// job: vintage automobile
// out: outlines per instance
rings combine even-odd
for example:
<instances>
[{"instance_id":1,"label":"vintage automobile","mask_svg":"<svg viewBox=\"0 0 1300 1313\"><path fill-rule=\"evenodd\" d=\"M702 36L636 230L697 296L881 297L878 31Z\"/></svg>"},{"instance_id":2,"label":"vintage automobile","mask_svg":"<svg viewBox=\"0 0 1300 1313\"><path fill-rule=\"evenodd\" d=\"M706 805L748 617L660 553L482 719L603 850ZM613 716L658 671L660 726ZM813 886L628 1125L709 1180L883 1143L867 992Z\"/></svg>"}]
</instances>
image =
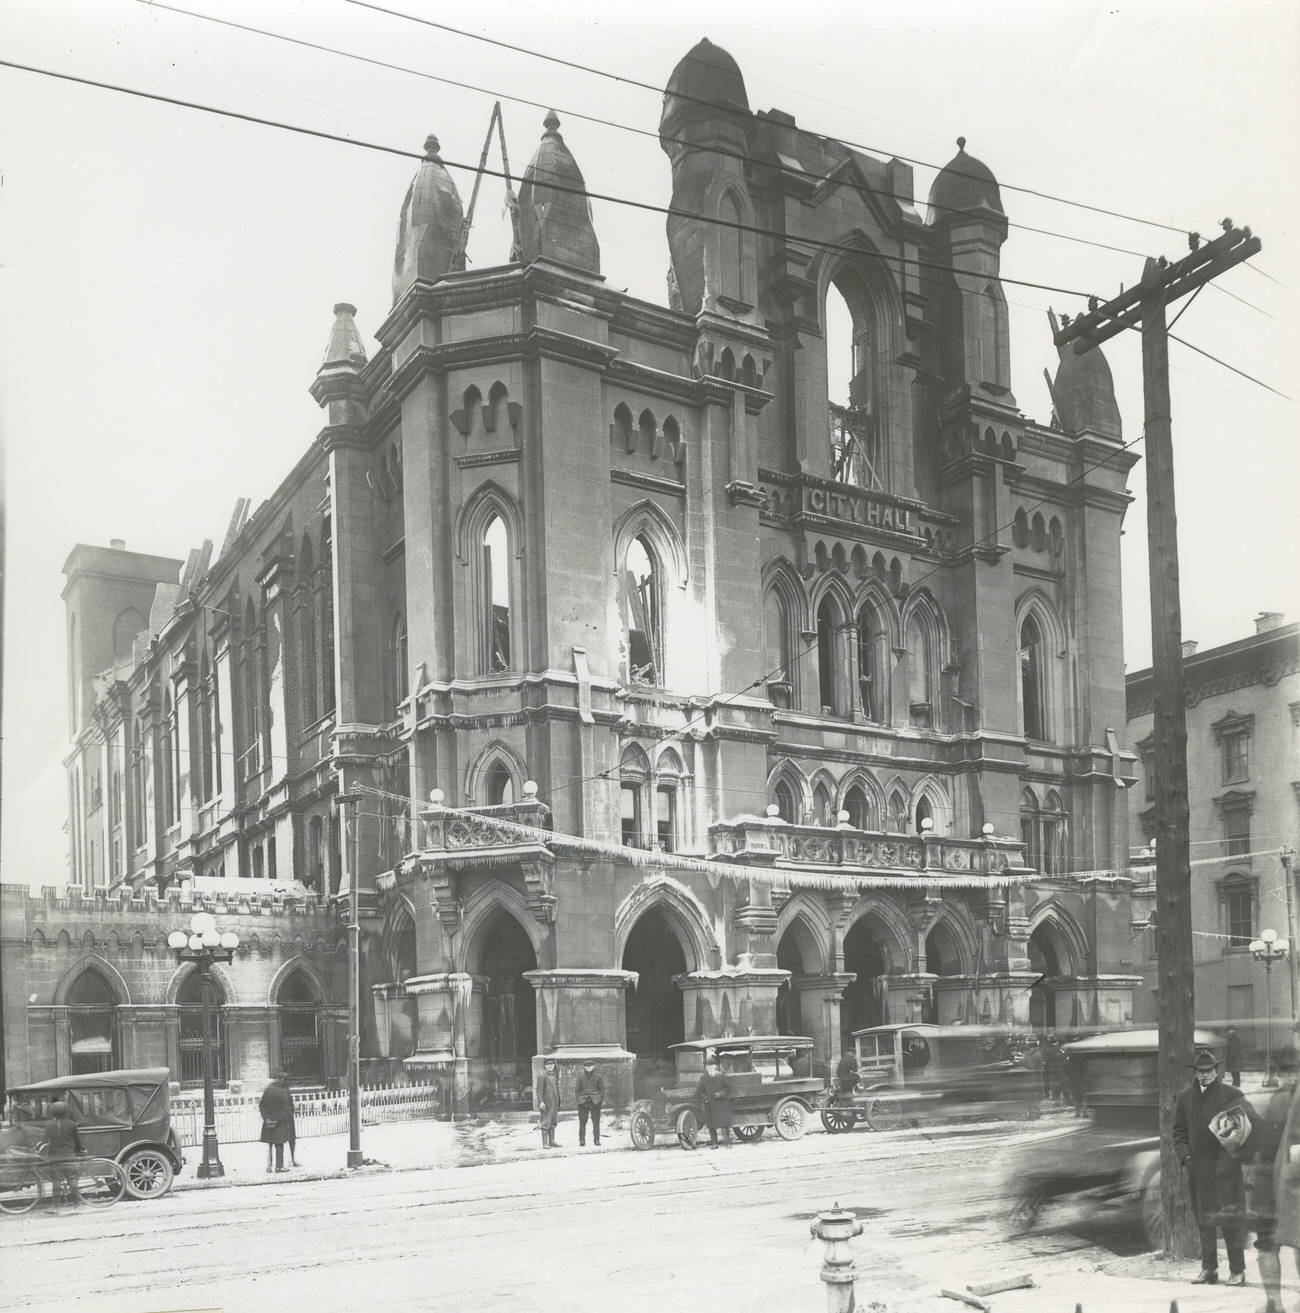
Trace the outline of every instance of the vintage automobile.
<instances>
[{"instance_id":1,"label":"vintage automobile","mask_svg":"<svg viewBox=\"0 0 1300 1313\"><path fill-rule=\"evenodd\" d=\"M165 1067L62 1076L8 1089L6 1146L34 1149L43 1136L51 1103L65 1101L89 1155L116 1161L124 1170L126 1194L137 1199L157 1197L167 1192L185 1160L178 1140L169 1123L169 1070Z\"/></svg>"},{"instance_id":2,"label":"vintage automobile","mask_svg":"<svg viewBox=\"0 0 1300 1313\"><path fill-rule=\"evenodd\" d=\"M795 1140L803 1136L809 1115L819 1104L825 1088L824 1078L813 1075L813 1041L805 1037L777 1036L750 1036L693 1040L672 1046L676 1082L652 1099L638 1100L632 1107L629 1130L634 1148L651 1149L657 1134L675 1134L680 1147L693 1150L708 1118L696 1095L707 1058L716 1056L720 1070L728 1076L732 1089L732 1124L735 1135L744 1142L756 1141L770 1125L782 1139Z\"/></svg>"},{"instance_id":3,"label":"vintage automobile","mask_svg":"<svg viewBox=\"0 0 1300 1313\"><path fill-rule=\"evenodd\" d=\"M1080 1065L1077 1086L1088 1114L1087 1120L1058 1134L1035 1138L1033 1142L1007 1154L1000 1167L1012 1203L1008 1220L1014 1230L1032 1229L1047 1206L1067 1199L1089 1207L1112 1206L1137 1209L1148 1243L1157 1248L1163 1243L1160 1192L1160 1144L1158 1126L1158 1032L1152 1029L1106 1033L1064 1045L1069 1062ZM1223 1039L1212 1031L1197 1029L1194 1044L1223 1056Z\"/></svg>"},{"instance_id":4,"label":"vintage automobile","mask_svg":"<svg viewBox=\"0 0 1300 1313\"><path fill-rule=\"evenodd\" d=\"M879 1132L894 1129L906 1122L971 1116L1033 1118L1040 1115L1041 1072L1023 1062L1022 1035L1006 1026L909 1023L873 1027L853 1032L859 1075L858 1088L851 1093L841 1090L838 1081L832 1081L819 1114L826 1130L832 1133L850 1132L860 1121Z\"/></svg>"}]
</instances>

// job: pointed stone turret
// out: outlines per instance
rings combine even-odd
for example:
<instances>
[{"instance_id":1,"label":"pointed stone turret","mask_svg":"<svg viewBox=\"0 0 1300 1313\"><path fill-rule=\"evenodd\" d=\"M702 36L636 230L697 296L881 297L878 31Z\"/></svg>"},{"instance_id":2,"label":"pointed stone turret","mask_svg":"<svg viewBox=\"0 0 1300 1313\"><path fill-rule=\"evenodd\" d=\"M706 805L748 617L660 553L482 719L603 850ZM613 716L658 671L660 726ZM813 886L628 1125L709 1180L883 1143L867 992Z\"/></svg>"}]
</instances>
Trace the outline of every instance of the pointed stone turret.
<instances>
[{"instance_id":1,"label":"pointed stone turret","mask_svg":"<svg viewBox=\"0 0 1300 1313\"><path fill-rule=\"evenodd\" d=\"M1115 396L1113 380L1109 364L1099 346L1078 355L1071 344L1058 349L1059 362L1051 390L1056 421L1063 432L1074 435L1087 431L1118 440L1122 440L1122 420ZM1054 314L1048 311L1054 335L1058 327Z\"/></svg>"},{"instance_id":2,"label":"pointed stone turret","mask_svg":"<svg viewBox=\"0 0 1300 1313\"><path fill-rule=\"evenodd\" d=\"M356 308L347 302L334 305L334 319L324 358L310 389L312 395L320 406L327 408L329 426L351 427L364 424L366 417L366 395L361 376L367 362L367 356L355 320Z\"/></svg>"},{"instance_id":3,"label":"pointed stone turret","mask_svg":"<svg viewBox=\"0 0 1300 1313\"><path fill-rule=\"evenodd\" d=\"M538 258L552 260L596 275L600 275L600 253L582 173L559 132L560 119L552 109L544 120L545 132L535 154L524 175L518 202L518 219L521 259L526 264Z\"/></svg>"},{"instance_id":4,"label":"pointed stone turret","mask_svg":"<svg viewBox=\"0 0 1300 1313\"><path fill-rule=\"evenodd\" d=\"M455 183L439 156L438 137L430 135L425 142L425 155L409 187L402 207L394 262L393 299L395 304L416 281L434 282L452 269L464 221L462 202Z\"/></svg>"}]
</instances>

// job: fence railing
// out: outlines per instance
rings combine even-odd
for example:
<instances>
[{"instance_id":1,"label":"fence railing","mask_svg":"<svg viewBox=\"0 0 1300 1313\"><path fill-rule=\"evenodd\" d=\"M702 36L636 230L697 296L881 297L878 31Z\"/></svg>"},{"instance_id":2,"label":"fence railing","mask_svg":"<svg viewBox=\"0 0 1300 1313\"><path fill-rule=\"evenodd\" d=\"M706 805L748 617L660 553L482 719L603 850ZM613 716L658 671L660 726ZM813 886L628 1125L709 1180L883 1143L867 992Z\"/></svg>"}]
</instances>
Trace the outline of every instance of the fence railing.
<instances>
[{"instance_id":1,"label":"fence railing","mask_svg":"<svg viewBox=\"0 0 1300 1313\"><path fill-rule=\"evenodd\" d=\"M372 1125L432 1118L446 1114L446 1095L442 1086L433 1083L361 1088L362 1125ZM348 1126L348 1102L347 1093L293 1092L296 1134L300 1138L346 1133ZM262 1126L258 1094L218 1092L214 1096L214 1112L218 1141L225 1143L259 1140ZM202 1143L203 1098L187 1090L171 1099L171 1124L183 1147L197 1147Z\"/></svg>"}]
</instances>

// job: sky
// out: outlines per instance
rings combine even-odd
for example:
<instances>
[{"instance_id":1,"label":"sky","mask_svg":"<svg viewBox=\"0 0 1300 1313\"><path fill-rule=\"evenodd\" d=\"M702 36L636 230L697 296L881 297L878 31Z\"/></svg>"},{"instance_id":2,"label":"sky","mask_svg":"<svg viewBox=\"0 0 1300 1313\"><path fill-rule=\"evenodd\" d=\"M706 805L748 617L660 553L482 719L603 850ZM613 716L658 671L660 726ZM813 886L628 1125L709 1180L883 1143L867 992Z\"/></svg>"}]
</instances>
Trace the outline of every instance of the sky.
<instances>
[{"instance_id":1,"label":"sky","mask_svg":"<svg viewBox=\"0 0 1300 1313\"><path fill-rule=\"evenodd\" d=\"M685 3L375 0L388 7L521 48L515 51L343 0L176 0L191 13L137 0L0 0L0 58L415 153L433 131L449 164L477 162L494 99L501 99L512 171L523 172L552 106L591 190L662 206L669 200L669 164L656 139L662 87L680 57L706 35L740 63L753 109L784 109L804 128L880 155L911 158L920 202L960 137L997 174L1011 227L1001 273L1067 291L1009 286L1013 393L1028 417L1050 419L1043 369L1056 367L1045 311L1080 313L1085 292L1107 298L1138 281L1146 255L1182 256L1191 229L1212 237L1225 216L1253 228L1264 250L1191 301L1174 332L1252 379L1174 342L1170 366L1185 636L1207 647L1248 635L1261 610L1297 615L1297 431L1296 386L1299 186L1293 156L1300 99L1300 7L1291 0L1156 0L1131 5L1072 0L824 0ZM6 539L2 879L57 883L65 874L63 753L67 750L61 567L73 545L123 538L130 549L182 558L206 537L220 543L237 497L266 498L323 423L308 391L329 334L333 303L351 301L367 344L388 310L396 218L416 160L0 67L0 430L5 442ZM607 283L663 304L668 255L662 215L598 200L592 203ZM1130 671L1150 664L1144 464L1137 464L1123 543L1125 652ZM472 267L504 263L509 244L501 181L486 177L468 250ZM1127 441L1142 432L1141 361L1136 333L1107 345ZM350 58L212 22L213 16L350 53ZM467 202L473 172L452 170Z\"/></svg>"}]
</instances>

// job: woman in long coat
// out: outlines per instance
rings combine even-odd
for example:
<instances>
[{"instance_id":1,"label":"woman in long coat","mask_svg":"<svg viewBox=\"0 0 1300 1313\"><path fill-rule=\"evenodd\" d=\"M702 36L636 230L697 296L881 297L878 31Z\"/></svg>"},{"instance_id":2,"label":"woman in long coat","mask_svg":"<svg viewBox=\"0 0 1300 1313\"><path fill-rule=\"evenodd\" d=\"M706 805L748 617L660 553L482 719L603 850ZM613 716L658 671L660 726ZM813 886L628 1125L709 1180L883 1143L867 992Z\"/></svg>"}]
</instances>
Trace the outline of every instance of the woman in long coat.
<instances>
[{"instance_id":1,"label":"woman in long coat","mask_svg":"<svg viewBox=\"0 0 1300 1313\"><path fill-rule=\"evenodd\" d=\"M274 1072L270 1083L265 1089L258 1104L263 1121L260 1139L268 1148L266 1171L272 1171L272 1153L274 1152L276 1172L289 1170L284 1166L284 1145L296 1143L296 1130L292 1097L285 1081L287 1077L281 1072Z\"/></svg>"},{"instance_id":2,"label":"woman in long coat","mask_svg":"<svg viewBox=\"0 0 1300 1313\"><path fill-rule=\"evenodd\" d=\"M555 1139L555 1131L558 1121L560 1097L558 1081L556 1075L557 1064L554 1058L548 1058L544 1060L543 1073L538 1081L536 1091L536 1105L539 1115L539 1123L542 1135L543 1146L548 1148L557 1147Z\"/></svg>"}]
</instances>

